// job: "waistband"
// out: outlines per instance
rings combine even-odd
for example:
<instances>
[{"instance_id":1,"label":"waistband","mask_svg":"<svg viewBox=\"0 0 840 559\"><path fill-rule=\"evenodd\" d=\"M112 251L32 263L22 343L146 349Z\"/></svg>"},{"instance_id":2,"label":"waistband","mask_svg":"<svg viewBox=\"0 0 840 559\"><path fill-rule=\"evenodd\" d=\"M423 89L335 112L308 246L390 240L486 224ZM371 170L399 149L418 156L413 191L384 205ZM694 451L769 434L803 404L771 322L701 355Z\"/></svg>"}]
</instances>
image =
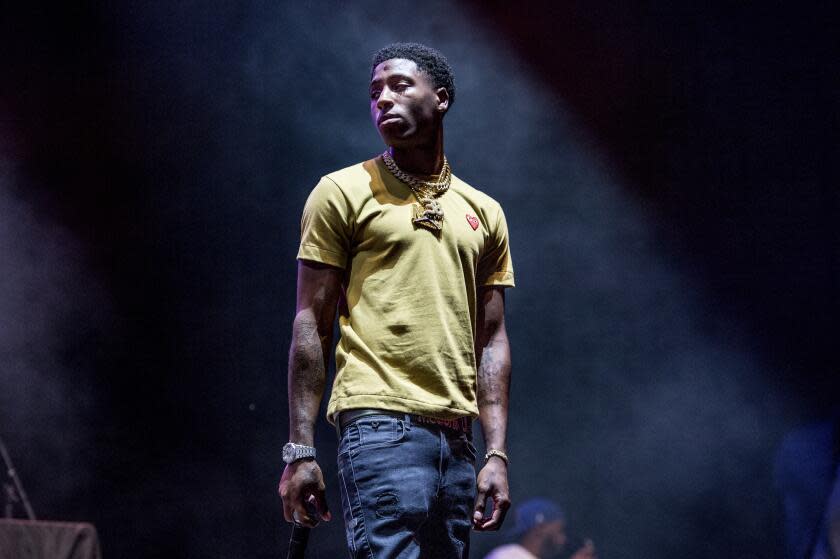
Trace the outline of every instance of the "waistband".
<instances>
[{"instance_id":1,"label":"waistband","mask_svg":"<svg viewBox=\"0 0 840 559\"><path fill-rule=\"evenodd\" d=\"M472 419L468 417L464 417L453 419L439 419L418 415L379 409L365 409L354 409L342 411L337 414L335 424L339 438L346 427L355 421L365 416L378 415L384 415L407 420L411 423L422 425L432 425L447 428L462 433L471 434L472 430Z\"/></svg>"}]
</instances>

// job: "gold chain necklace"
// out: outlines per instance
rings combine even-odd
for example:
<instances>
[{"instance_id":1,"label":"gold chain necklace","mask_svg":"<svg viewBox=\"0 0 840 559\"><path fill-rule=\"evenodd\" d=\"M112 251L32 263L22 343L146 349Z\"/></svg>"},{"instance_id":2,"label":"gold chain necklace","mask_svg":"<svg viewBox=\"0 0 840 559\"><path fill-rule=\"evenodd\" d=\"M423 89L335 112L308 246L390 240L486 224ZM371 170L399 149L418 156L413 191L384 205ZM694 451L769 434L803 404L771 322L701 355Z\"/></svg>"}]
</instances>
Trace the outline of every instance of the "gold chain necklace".
<instances>
[{"instance_id":1,"label":"gold chain necklace","mask_svg":"<svg viewBox=\"0 0 840 559\"><path fill-rule=\"evenodd\" d=\"M382 155L383 161L391 174L409 187L419 203L412 204L412 223L437 231L442 230L444 216L442 207L436 198L442 196L449 188L451 181L451 169L445 156L441 172L437 179L432 181L425 181L407 173L399 168L387 149Z\"/></svg>"}]
</instances>

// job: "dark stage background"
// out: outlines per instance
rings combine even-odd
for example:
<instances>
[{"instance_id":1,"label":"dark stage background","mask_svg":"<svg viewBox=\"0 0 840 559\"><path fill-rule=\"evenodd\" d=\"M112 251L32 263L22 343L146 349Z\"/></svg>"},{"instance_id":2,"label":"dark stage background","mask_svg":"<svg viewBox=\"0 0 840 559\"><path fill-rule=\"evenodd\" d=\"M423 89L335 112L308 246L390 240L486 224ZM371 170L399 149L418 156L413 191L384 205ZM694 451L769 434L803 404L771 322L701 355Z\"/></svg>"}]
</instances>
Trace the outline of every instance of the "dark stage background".
<instances>
[{"instance_id":1,"label":"dark stage background","mask_svg":"<svg viewBox=\"0 0 840 559\"><path fill-rule=\"evenodd\" d=\"M568 508L572 532L594 537L603 559L740 557L781 558L781 517L771 471L775 450L785 431L820 414L838 399L836 335L838 257L837 28L827 4L708 4L656 1L635 7L589 2L533 3L240 2L59 4L5 11L0 49L0 429L36 508L42 518L95 522L107 557L279 557L288 537L276 491L286 433L285 369L294 304L295 259L302 202L322 174L373 156L383 147L367 115L368 57L379 47L394 40L418 40L440 47L455 68L459 96L447 119L447 152L456 174L494 196L506 208L518 285L508 296L508 325L514 357L510 445L513 499L547 494ZM344 557L339 517L313 536L314 558ZM334 459L335 433L323 422L318 437L334 512L339 512ZM475 535L473 557L481 557L501 536Z\"/></svg>"}]
</instances>

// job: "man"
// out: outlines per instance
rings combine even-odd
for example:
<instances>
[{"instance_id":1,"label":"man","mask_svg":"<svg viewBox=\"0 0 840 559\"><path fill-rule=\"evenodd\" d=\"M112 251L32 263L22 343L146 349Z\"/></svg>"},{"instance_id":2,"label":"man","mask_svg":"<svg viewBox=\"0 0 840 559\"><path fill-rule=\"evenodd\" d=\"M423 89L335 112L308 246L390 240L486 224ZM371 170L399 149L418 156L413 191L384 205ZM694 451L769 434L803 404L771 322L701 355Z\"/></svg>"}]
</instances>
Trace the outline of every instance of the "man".
<instances>
[{"instance_id":1,"label":"man","mask_svg":"<svg viewBox=\"0 0 840 559\"><path fill-rule=\"evenodd\" d=\"M592 540L582 540L569 543L566 531L566 520L562 509L553 501L541 498L533 498L519 505L515 511L515 524L510 537L516 542L496 548L484 559L549 559L563 552L563 556L572 559L598 559Z\"/></svg>"},{"instance_id":2,"label":"man","mask_svg":"<svg viewBox=\"0 0 840 559\"><path fill-rule=\"evenodd\" d=\"M505 217L498 203L454 176L444 155L443 119L456 97L451 67L438 51L419 44L405 43L385 47L374 56L370 86L371 119L388 147L383 155L325 176L312 191L304 209L298 269L297 305L289 362L290 443L284 447L285 468L280 486L286 520L313 527L317 516L329 521L323 476L314 456L313 430L323 392L335 312L338 308L341 337L336 349L337 371L326 416L339 429L339 482L350 556L379 559L396 557L463 558L468 556L470 530L498 530L509 506L505 441L507 420L510 355L504 320L504 288L514 286ZM488 452L476 480L470 428L474 417L479 416ZM307 512L306 502L313 503L318 512Z\"/></svg>"},{"instance_id":3,"label":"man","mask_svg":"<svg viewBox=\"0 0 840 559\"><path fill-rule=\"evenodd\" d=\"M840 407L830 412L828 417L793 430L786 435L777 453L775 464L775 481L782 498L787 559L840 559Z\"/></svg>"}]
</instances>

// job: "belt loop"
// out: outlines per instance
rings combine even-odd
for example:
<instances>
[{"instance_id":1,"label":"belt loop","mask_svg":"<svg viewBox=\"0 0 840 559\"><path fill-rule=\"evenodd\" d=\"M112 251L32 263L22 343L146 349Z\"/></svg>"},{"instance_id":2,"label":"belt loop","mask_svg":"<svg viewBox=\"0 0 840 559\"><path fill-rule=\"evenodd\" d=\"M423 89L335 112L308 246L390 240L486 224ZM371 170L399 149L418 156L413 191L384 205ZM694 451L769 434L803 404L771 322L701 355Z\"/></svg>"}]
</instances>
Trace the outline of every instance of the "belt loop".
<instances>
[{"instance_id":1,"label":"belt loop","mask_svg":"<svg viewBox=\"0 0 840 559\"><path fill-rule=\"evenodd\" d=\"M411 415L409 414L404 414L404 419L403 417L404 425L406 430L410 430L411 428Z\"/></svg>"}]
</instances>

